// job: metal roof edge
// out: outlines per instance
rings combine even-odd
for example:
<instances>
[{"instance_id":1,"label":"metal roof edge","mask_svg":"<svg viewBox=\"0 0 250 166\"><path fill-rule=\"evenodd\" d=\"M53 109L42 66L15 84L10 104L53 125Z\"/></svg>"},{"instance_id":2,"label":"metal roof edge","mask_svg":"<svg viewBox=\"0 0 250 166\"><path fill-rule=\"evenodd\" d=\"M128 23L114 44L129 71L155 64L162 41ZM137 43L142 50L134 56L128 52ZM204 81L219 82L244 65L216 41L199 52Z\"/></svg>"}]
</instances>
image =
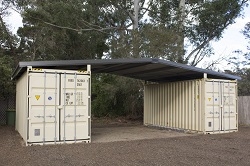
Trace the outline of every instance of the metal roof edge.
<instances>
[{"instance_id":1,"label":"metal roof edge","mask_svg":"<svg viewBox=\"0 0 250 166\"><path fill-rule=\"evenodd\" d=\"M19 62L19 67L36 66L41 66L41 64L45 66L60 65L68 65L69 62L74 63L76 65L89 64L87 63L92 64L109 63L113 63L122 62L129 63L148 62L152 62L152 58L126 58L122 59L95 59L77 60L64 60L46 61L23 61Z\"/></svg>"},{"instance_id":2,"label":"metal roof edge","mask_svg":"<svg viewBox=\"0 0 250 166\"><path fill-rule=\"evenodd\" d=\"M19 62L14 71L12 75L11 76L11 80L14 80L18 73L21 71L22 67L20 67L21 62Z\"/></svg>"},{"instance_id":3,"label":"metal roof edge","mask_svg":"<svg viewBox=\"0 0 250 166\"><path fill-rule=\"evenodd\" d=\"M158 60L158 63L171 65L172 66L185 69L194 71L202 73L205 73L213 75L226 77L232 79L241 80L241 77L234 75L223 73L217 72L212 70L204 69L188 65L184 64L182 64L166 60L159 59L155 59L155 61Z\"/></svg>"},{"instance_id":4,"label":"metal roof edge","mask_svg":"<svg viewBox=\"0 0 250 166\"><path fill-rule=\"evenodd\" d=\"M119 62L122 63L152 63L152 58L126 58L122 59L96 59L78 60L64 60L46 61L23 61L19 62L12 75L11 78L13 80L18 76L19 72L21 72L22 69L28 66L38 67L43 66L48 66L48 67L60 65L61 66L66 66L70 63L72 63L75 65L84 65L91 64L89 65L100 64L114 64Z\"/></svg>"}]
</instances>

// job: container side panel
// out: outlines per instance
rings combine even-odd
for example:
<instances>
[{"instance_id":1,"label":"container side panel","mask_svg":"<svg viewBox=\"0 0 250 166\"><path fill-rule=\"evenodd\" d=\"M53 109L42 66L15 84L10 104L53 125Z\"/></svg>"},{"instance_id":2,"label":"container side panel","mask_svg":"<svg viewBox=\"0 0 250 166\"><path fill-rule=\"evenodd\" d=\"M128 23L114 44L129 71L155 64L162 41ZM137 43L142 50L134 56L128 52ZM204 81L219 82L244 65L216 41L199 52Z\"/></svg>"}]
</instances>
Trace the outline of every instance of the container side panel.
<instances>
[{"instance_id":1,"label":"container side panel","mask_svg":"<svg viewBox=\"0 0 250 166\"><path fill-rule=\"evenodd\" d=\"M188 100L188 88L185 87L188 86L188 82L187 84L183 83L184 95L183 94L184 98L184 123L183 128L186 128L184 129L188 128L188 105L189 107Z\"/></svg>"},{"instance_id":2,"label":"container side panel","mask_svg":"<svg viewBox=\"0 0 250 166\"><path fill-rule=\"evenodd\" d=\"M174 120L175 124L174 122L174 128L179 128L178 124L179 120L178 117L179 113L178 110L179 112L178 106L179 102L178 104L179 100L178 95L179 97L178 90L178 82L174 84L174 109L173 110L174 114L174 118L173 116Z\"/></svg>"},{"instance_id":3,"label":"container side panel","mask_svg":"<svg viewBox=\"0 0 250 166\"><path fill-rule=\"evenodd\" d=\"M202 125L204 121L204 116L205 118L204 113L204 109L203 105L204 103L202 99L204 98L203 95L203 85L202 87L203 80L198 80L200 81L197 81L199 86L198 90L199 90L197 97L199 107L198 105L198 109L199 109L198 115L198 119L199 123L198 121L199 126L198 127L198 131L204 131L203 125Z\"/></svg>"},{"instance_id":4,"label":"container side panel","mask_svg":"<svg viewBox=\"0 0 250 166\"><path fill-rule=\"evenodd\" d=\"M158 127L159 126L160 112L160 110L161 112L160 107L159 92L160 86L156 86L158 87L154 87L156 88L155 93L156 91L155 97L156 95L155 101L156 105L155 114L155 123Z\"/></svg>"},{"instance_id":5,"label":"container side panel","mask_svg":"<svg viewBox=\"0 0 250 166\"><path fill-rule=\"evenodd\" d=\"M28 97L27 90L27 72L23 74L17 82L16 85L16 130L18 131L25 141L27 141L27 116L28 118L27 111L28 113L27 102Z\"/></svg>"},{"instance_id":6,"label":"container side panel","mask_svg":"<svg viewBox=\"0 0 250 166\"><path fill-rule=\"evenodd\" d=\"M144 109L144 117L147 117L147 119L144 119L144 124L147 125L159 126L178 129L195 130L200 130L201 120L199 120L201 113L201 111L199 103L201 99L198 96L201 90L200 91L201 86L196 85L198 81L184 81L182 82L176 82L161 84L157 84L145 85L145 92L144 101L148 103L144 103L146 107Z\"/></svg>"},{"instance_id":7,"label":"container side panel","mask_svg":"<svg viewBox=\"0 0 250 166\"><path fill-rule=\"evenodd\" d=\"M145 125L147 122L148 117L147 119L148 115L147 112L146 114L148 105L147 103L149 103L145 100L147 100L147 97L144 97L148 94L147 93L145 89L145 85L144 87L144 91L143 94L144 92L143 97L144 95L143 101L144 99L143 104L144 111L143 116L143 124Z\"/></svg>"},{"instance_id":8,"label":"container side panel","mask_svg":"<svg viewBox=\"0 0 250 166\"><path fill-rule=\"evenodd\" d=\"M89 100L90 97L88 92L89 90L89 80L90 76L88 75L66 74L66 73L61 75L61 99L63 107L62 111L61 112L61 121L60 126L61 130L60 134L61 138L62 141L77 140L84 139L88 139L90 138L88 132L89 130L90 116L88 116Z\"/></svg>"},{"instance_id":9,"label":"container side panel","mask_svg":"<svg viewBox=\"0 0 250 166\"><path fill-rule=\"evenodd\" d=\"M187 113L188 120L188 124L187 129L192 129L192 104L193 106L192 99L192 92L193 94L192 89L192 82L187 82L188 86L186 87L188 90L187 97L188 95L188 104L187 102L188 106Z\"/></svg>"},{"instance_id":10,"label":"container side panel","mask_svg":"<svg viewBox=\"0 0 250 166\"><path fill-rule=\"evenodd\" d=\"M57 107L59 104L59 76L55 74L49 73L29 73L29 87L30 91L29 106L29 138L28 142L38 142L55 141L59 141L59 133L58 135L59 127L59 113Z\"/></svg>"},{"instance_id":11,"label":"container side panel","mask_svg":"<svg viewBox=\"0 0 250 166\"><path fill-rule=\"evenodd\" d=\"M166 91L165 90L166 100L167 104L166 102L167 108L167 118L166 127L170 127L171 124L170 123L171 117L170 112L171 108L170 101L171 99L169 91L170 93L170 85L169 87L166 83L165 85Z\"/></svg>"}]
</instances>

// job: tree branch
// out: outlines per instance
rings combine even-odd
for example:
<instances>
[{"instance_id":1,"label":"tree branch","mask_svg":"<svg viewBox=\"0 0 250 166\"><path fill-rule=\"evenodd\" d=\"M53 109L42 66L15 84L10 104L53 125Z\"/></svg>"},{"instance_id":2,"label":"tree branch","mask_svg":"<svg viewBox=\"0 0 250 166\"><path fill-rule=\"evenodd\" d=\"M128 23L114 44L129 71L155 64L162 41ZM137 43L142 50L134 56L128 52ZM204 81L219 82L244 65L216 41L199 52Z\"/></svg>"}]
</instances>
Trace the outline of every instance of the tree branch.
<instances>
[{"instance_id":1,"label":"tree branch","mask_svg":"<svg viewBox=\"0 0 250 166\"><path fill-rule=\"evenodd\" d=\"M185 60L189 60L195 52L201 49L206 45L212 40L215 38L213 37L209 38L209 39L205 41L197 47L192 51L191 51L187 57L186 56Z\"/></svg>"},{"instance_id":2,"label":"tree branch","mask_svg":"<svg viewBox=\"0 0 250 166\"><path fill-rule=\"evenodd\" d=\"M4 21L3 20L2 15L0 15L0 24L2 25L2 29L3 31L6 35L6 40L8 45L10 49L10 50L14 51L15 50L13 46L13 42L11 40L10 32L8 30L6 26Z\"/></svg>"}]
</instances>

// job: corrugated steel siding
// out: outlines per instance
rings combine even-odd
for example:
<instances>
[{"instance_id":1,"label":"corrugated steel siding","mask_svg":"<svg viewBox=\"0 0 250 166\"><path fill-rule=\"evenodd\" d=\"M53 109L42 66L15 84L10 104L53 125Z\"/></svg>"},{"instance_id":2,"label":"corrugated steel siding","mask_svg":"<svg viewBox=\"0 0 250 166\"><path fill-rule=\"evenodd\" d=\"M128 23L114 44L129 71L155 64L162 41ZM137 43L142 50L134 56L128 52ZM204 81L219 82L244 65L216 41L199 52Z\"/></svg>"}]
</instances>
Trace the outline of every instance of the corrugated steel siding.
<instances>
[{"instance_id":1,"label":"corrugated steel siding","mask_svg":"<svg viewBox=\"0 0 250 166\"><path fill-rule=\"evenodd\" d=\"M25 139L23 140L27 140L27 121L28 105L27 105L28 85L27 73L24 73L22 77L18 80L16 86L17 86L16 91L16 125L16 130L19 131L20 135Z\"/></svg>"},{"instance_id":2,"label":"corrugated steel siding","mask_svg":"<svg viewBox=\"0 0 250 166\"><path fill-rule=\"evenodd\" d=\"M145 117L144 120L144 124L149 125L153 125L162 127L166 127L178 129L187 129L191 130L202 131L202 126L201 121L202 117L202 113L205 110L201 110L201 106L200 102L201 98L201 84L202 80L191 80L193 81L176 82L164 84L160 84L146 85L145 88L145 94L144 101L145 99L144 112Z\"/></svg>"},{"instance_id":3,"label":"corrugated steel siding","mask_svg":"<svg viewBox=\"0 0 250 166\"><path fill-rule=\"evenodd\" d=\"M144 124L175 129L182 129L192 131L202 132L206 133L207 126L208 120L207 122L208 115L207 111L209 111L206 99L207 98L207 94L211 94L211 89L208 89L205 83L212 80L204 79L197 80L193 80L167 83L163 84L151 84L145 85L144 93ZM235 123L237 124L237 117L230 116L233 126L227 130L237 130ZM228 80L215 80L219 85L223 87ZM220 109L219 118L223 117L225 111L223 111L227 108L226 105L224 109ZM236 97L237 91L236 93L234 88L230 94L230 95ZM233 111L237 112L236 106L231 106L231 112ZM235 86L237 81L231 81L230 86ZM225 94L220 92L218 97L224 98ZM215 98L208 97L212 102ZM216 107L220 107L222 106L217 104ZM215 118L213 114L212 118ZM224 119L220 120L223 122Z\"/></svg>"}]
</instances>

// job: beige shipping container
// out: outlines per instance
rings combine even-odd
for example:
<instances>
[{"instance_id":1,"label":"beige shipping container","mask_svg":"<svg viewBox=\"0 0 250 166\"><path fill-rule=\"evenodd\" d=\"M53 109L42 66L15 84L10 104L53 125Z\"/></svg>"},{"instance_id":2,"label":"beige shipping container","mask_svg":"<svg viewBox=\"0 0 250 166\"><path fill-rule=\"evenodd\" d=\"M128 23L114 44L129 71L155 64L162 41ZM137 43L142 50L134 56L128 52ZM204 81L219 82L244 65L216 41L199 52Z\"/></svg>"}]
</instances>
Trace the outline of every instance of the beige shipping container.
<instances>
[{"instance_id":1,"label":"beige shipping container","mask_svg":"<svg viewBox=\"0 0 250 166\"><path fill-rule=\"evenodd\" d=\"M220 133L237 131L238 129L237 97L237 81L233 80L223 80L202 78L202 79L192 80L159 84L146 84L144 90L144 123L145 125L161 127L182 130L187 132L210 133Z\"/></svg>"},{"instance_id":2,"label":"beige shipping container","mask_svg":"<svg viewBox=\"0 0 250 166\"><path fill-rule=\"evenodd\" d=\"M86 142L90 142L90 120L91 114L90 109L90 66L88 66L88 71L57 70L51 69L42 69L27 67L27 71L17 80L16 93L16 129L23 138L27 145L40 144L56 144L63 143Z\"/></svg>"}]
</instances>

